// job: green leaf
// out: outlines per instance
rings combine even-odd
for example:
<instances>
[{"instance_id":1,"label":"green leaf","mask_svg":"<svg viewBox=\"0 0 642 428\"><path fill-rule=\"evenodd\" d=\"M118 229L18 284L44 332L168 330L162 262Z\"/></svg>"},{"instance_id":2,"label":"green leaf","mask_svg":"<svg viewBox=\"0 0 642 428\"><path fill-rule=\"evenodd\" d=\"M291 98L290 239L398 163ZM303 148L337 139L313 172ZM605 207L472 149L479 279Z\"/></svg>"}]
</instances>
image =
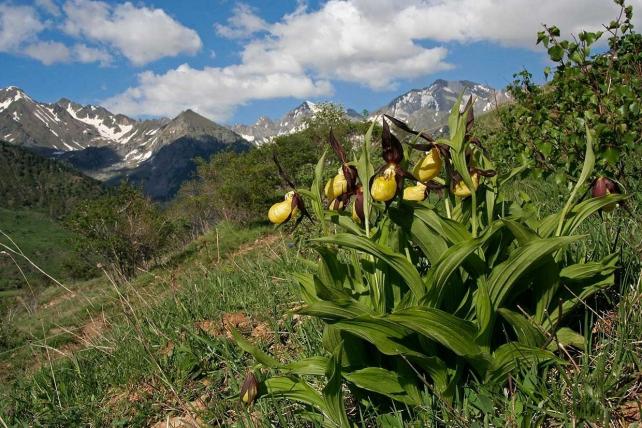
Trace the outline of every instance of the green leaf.
<instances>
[{"instance_id":1,"label":"green leaf","mask_svg":"<svg viewBox=\"0 0 642 428\"><path fill-rule=\"evenodd\" d=\"M617 252L609 255L597 262L591 262L574 264L563 268L560 272L560 277L568 281L584 281L598 276L604 276L609 275L614 272L617 267L618 256Z\"/></svg>"},{"instance_id":2,"label":"green leaf","mask_svg":"<svg viewBox=\"0 0 642 428\"><path fill-rule=\"evenodd\" d=\"M492 329L494 318L494 313L485 278L481 277L478 281L478 287L474 299L475 303L474 304L476 313L478 328L478 332L476 340L480 346L487 346L483 349L488 350L492 333Z\"/></svg>"},{"instance_id":3,"label":"green leaf","mask_svg":"<svg viewBox=\"0 0 642 428\"><path fill-rule=\"evenodd\" d=\"M387 264L399 274L404 280L417 299L421 297L425 294L425 287L416 269L402 254L394 252L390 249L377 244L364 237L356 236L344 233L340 233L333 236L314 239L315 242L337 245L341 247L351 248L371 255Z\"/></svg>"},{"instance_id":4,"label":"green leaf","mask_svg":"<svg viewBox=\"0 0 642 428\"><path fill-rule=\"evenodd\" d=\"M477 334L477 330L473 324L439 309L420 307L413 308L397 311L385 318L391 321L397 323L426 337L439 343L458 355L466 357L472 357L477 358L482 354L482 350L475 342L475 338Z\"/></svg>"},{"instance_id":5,"label":"green leaf","mask_svg":"<svg viewBox=\"0 0 642 428\"><path fill-rule=\"evenodd\" d=\"M577 228L591 215L603 208L611 204L620 202L630 197L630 195L613 194L597 198L591 198L574 206L564 224L562 234L567 235L574 233Z\"/></svg>"},{"instance_id":6,"label":"green leaf","mask_svg":"<svg viewBox=\"0 0 642 428\"><path fill-rule=\"evenodd\" d=\"M277 376L269 378L262 383L259 392L259 396L269 396L275 398L284 398L300 402L314 407L327 416L329 415L325 402L322 396L305 382L294 377Z\"/></svg>"},{"instance_id":7,"label":"green leaf","mask_svg":"<svg viewBox=\"0 0 642 428\"><path fill-rule=\"evenodd\" d=\"M564 49L559 45L553 45L548 49L548 53L551 60L555 62L558 62L562 60L564 53Z\"/></svg>"},{"instance_id":8,"label":"green leaf","mask_svg":"<svg viewBox=\"0 0 642 428\"><path fill-rule=\"evenodd\" d=\"M341 213L330 211L325 213L325 219L339 226L349 232L355 235L361 236L365 236L363 229L357 225L349 214L345 213Z\"/></svg>"},{"instance_id":9,"label":"green leaf","mask_svg":"<svg viewBox=\"0 0 642 428\"><path fill-rule=\"evenodd\" d=\"M531 241L539 238L537 233L524 224L514 220L510 218L501 219L511 232L520 245L521 246L525 245Z\"/></svg>"},{"instance_id":10,"label":"green leaf","mask_svg":"<svg viewBox=\"0 0 642 428\"><path fill-rule=\"evenodd\" d=\"M486 382L492 385L501 383L505 381L508 374L520 368L530 368L534 365L538 365L556 360L555 355L548 351L511 342L500 346L493 354L491 365L486 375L485 383Z\"/></svg>"},{"instance_id":11,"label":"green leaf","mask_svg":"<svg viewBox=\"0 0 642 428\"><path fill-rule=\"evenodd\" d=\"M342 320L332 324L336 328L356 336L372 344L382 353L386 355L403 355L424 358L423 354L415 350L408 347L407 343L412 332L404 327L398 324L385 319L368 316L362 316L358 318Z\"/></svg>"},{"instance_id":12,"label":"green leaf","mask_svg":"<svg viewBox=\"0 0 642 428\"><path fill-rule=\"evenodd\" d=\"M267 367L272 368L278 368L281 364L281 363L261 350L257 347L248 341L235 329L231 329L231 333L234 339L240 348L244 351L250 354L260 363Z\"/></svg>"},{"instance_id":13,"label":"green leaf","mask_svg":"<svg viewBox=\"0 0 642 428\"><path fill-rule=\"evenodd\" d=\"M510 324L514 331L520 344L531 347L539 347L544 343L545 338L541 331L535 326L533 322L529 320L521 314L505 308L498 309L498 313Z\"/></svg>"},{"instance_id":14,"label":"green leaf","mask_svg":"<svg viewBox=\"0 0 642 428\"><path fill-rule=\"evenodd\" d=\"M470 239L472 240L459 242L448 249L434 266L430 269L428 277L426 281L428 285L428 301L434 304L438 304L450 277L466 259L470 255L483 244L483 239Z\"/></svg>"},{"instance_id":15,"label":"green leaf","mask_svg":"<svg viewBox=\"0 0 642 428\"><path fill-rule=\"evenodd\" d=\"M322 392L323 398L328 412L331 419L337 427L348 427L350 426L346 413L344 405L342 386L342 382L341 365L343 344L341 342L333 353L332 357L328 362L326 373L328 381Z\"/></svg>"},{"instance_id":16,"label":"green leaf","mask_svg":"<svg viewBox=\"0 0 642 428\"><path fill-rule=\"evenodd\" d=\"M344 378L360 388L386 396L394 400L409 404L420 405L413 398L408 395L402 383L402 378L395 372L377 367L370 367L359 370L345 373Z\"/></svg>"},{"instance_id":17,"label":"green leaf","mask_svg":"<svg viewBox=\"0 0 642 428\"><path fill-rule=\"evenodd\" d=\"M496 266L491 273L488 280L490 297L494 308L498 309L509 295L512 287L523 274L535 268L541 259L559 249L581 238L577 236L562 237L543 239L539 239L531 241L527 244L516 249L507 260Z\"/></svg>"},{"instance_id":18,"label":"green leaf","mask_svg":"<svg viewBox=\"0 0 642 428\"><path fill-rule=\"evenodd\" d=\"M567 327L562 327L556 332L556 336L558 341L561 345L566 347L571 346L575 347L579 349L584 349L586 345L585 337L580 334Z\"/></svg>"},{"instance_id":19,"label":"green leaf","mask_svg":"<svg viewBox=\"0 0 642 428\"><path fill-rule=\"evenodd\" d=\"M306 358L281 366L282 369L293 374L304 376L306 375L315 376L325 376L329 360L327 357L319 356L315 356Z\"/></svg>"},{"instance_id":20,"label":"green leaf","mask_svg":"<svg viewBox=\"0 0 642 428\"><path fill-rule=\"evenodd\" d=\"M412 240L421 250L424 255L434 264L442 255L447 250L448 246L444 238L438 234L415 216L414 211L424 209L426 207L417 207L414 209L407 205L402 205L399 207L389 207L390 218L405 231L410 234Z\"/></svg>"},{"instance_id":21,"label":"green leaf","mask_svg":"<svg viewBox=\"0 0 642 428\"><path fill-rule=\"evenodd\" d=\"M423 222L430 228L443 238L452 244L472 239L472 235L467 231L464 225L455 221L442 217L432 209L427 207L417 207L413 213L417 218Z\"/></svg>"},{"instance_id":22,"label":"green leaf","mask_svg":"<svg viewBox=\"0 0 642 428\"><path fill-rule=\"evenodd\" d=\"M556 232L556 236L560 236L563 229L566 215L574 204L576 195L582 186L585 184L593 170L595 163L595 157L593 149L593 136L587 124L586 126L586 149L583 167L580 176L571 193L560 215L559 223Z\"/></svg>"},{"instance_id":23,"label":"green leaf","mask_svg":"<svg viewBox=\"0 0 642 428\"><path fill-rule=\"evenodd\" d=\"M328 301L319 301L305 305L296 311L297 313L307 315L319 317L329 321L345 319L352 319L361 316L366 316L370 315L370 310L364 306L354 301L336 301L332 302Z\"/></svg>"}]
</instances>

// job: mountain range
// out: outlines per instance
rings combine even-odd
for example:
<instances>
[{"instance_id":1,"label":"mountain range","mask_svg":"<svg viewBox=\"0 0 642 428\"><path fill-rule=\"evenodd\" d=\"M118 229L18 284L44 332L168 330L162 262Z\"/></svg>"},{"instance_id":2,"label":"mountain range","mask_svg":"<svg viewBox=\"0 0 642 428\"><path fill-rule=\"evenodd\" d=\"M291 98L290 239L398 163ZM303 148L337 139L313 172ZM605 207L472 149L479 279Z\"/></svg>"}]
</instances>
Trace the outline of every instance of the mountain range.
<instances>
[{"instance_id":1,"label":"mountain range","mask_svg":"<svg viewBox=\"0 0 642 428\"><path fill-rule=\"evenodd\" d=\"M228 128L212 121L189 109L172 119L136 120L121 114L115 114L100 106L79 104L65 98L53 103L43 103L34 100L19 88L12 86L0 90L0 139L32 150L47 157L62 160L91 177L113 184L125 179L142 187L146 194L157 200L168 200L175 194L183 181L191 177L196 167L193 159L198 156L207 159L221 150L245 151L256 145L268 143L278 136L291 134L305 129L305 120L314 116L321 107L307 100L287 113L279 121L261 116L254 125L234 125ZM509 94L475 82L438 80L426 88L409 90L366 117L351 109L345 110L346 118L356 121L380 119L382 114L389 114L408 122L412 126L437 132L444 127L449 111L460 94L474 97L476 113L486 112L509 99Z\"/></svg>"},{"instance_id":2,"label":"mountain range","mask_svg":"<svg viewBox=\"0 0 642 428\"><path fill-rule=\"evenodd\" d=\"M48 104L35 101L19 88L10 87L0 90L0 139L31 149L44 156L65 161L91 177L115 184L125 179L143 187L144 192L158 200L170 199L175 193L181 182L190 177L195 168L194 157L208 158L218 151L229 149L240 151L249 149L252 145L232 131L205 118L190 110L186 110L173 119L136 120L120 114L114 114L102 107L91 105L83 106L64 98L54 103Z\"/></svg>"}]
</instances>

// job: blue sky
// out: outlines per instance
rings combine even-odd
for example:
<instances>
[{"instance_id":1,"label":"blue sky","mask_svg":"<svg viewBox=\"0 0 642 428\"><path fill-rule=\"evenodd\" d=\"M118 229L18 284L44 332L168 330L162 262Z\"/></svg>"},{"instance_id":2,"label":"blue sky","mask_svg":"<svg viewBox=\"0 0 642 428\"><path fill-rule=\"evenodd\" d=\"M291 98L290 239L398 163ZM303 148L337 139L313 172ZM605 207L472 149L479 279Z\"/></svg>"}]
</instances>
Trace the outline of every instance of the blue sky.
<instances>
[{"instance_id":1,"label":"blue sky","mask_svg":"<svg viewBox=\"0 0 642 428\"><path fill-rule=\"evenodd\" d=\"M12 0L0 2L0 86L18 85L37 100L52 102L64 96L81 103L104 104L113 111L139 117L173 115L188 107L222 123L252 123L262 114L276 119L305 99L316 101L330 100L358 110L377 108L409 89L427 86L437 78L472 80L499 88L509 83L514 73L526 67L540 79L547 57L533 44L541 23L557 24L568 33L593 28L614 18L615 8L608 0L540 0L535 11L530 0L338 0L306 2L288 0L239 2L215 0L109 2L89 0ZM633 0L634 6L641 6L642 0Z\"/></svg>"}]
</instances>

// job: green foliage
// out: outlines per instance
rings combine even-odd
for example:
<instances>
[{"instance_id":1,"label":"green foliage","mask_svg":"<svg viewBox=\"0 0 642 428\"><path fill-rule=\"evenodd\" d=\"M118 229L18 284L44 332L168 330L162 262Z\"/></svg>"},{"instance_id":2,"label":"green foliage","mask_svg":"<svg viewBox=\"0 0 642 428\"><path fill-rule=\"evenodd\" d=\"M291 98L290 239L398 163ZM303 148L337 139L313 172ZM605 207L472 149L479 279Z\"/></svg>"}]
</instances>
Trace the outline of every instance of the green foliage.
<instances>
[{"instance_id":1,"label":"green foliage","mask_svg":"<svg viewBox=\"0 0 642 428\"><path fill-rule=\"evenodd\" d=\"M103 196L80 204L67 220L67 225L73 232L82 237L77 243L79 253L97 257L112 268L118 274L126 278L133 276L139 267L147 267L159 257L172 243L177 231L177 226L163 215L155 204L133 187L124 184L119 187L111 190Z\"/></svg>"},{"instance_id":2,"label":"green foliage","mask_svg":"<svg viewBox=\"0 0 642 428\"><path fill-rule=\"evenodd\" d=\"M289 189L276 172L272 158L275 152L278 156L279 160L297 185L306 187L310 185L314 177L315 164L325 148L324 143L330 129L345 141L363 131L366 124L347 121L342 107L331 104L321 104L315 115L305 121L305 130L294 134L276 137L273 143L263 145L245 153L221 153L216 155L208 162L199 163L195 179L184 184L170 210L174 216L184 218L201 230L221 219L247 223L258 221L265 221L265 214L270 206L283 198L283 194ZM329 160L328 166L336 171L339 165L335 160Z\"/></svg>"},{"instance_id":3,"label":"green foliage","mask_svg":"<svg viewBox=\"0 0 642 428\"><path fill-rule=\"evenodd\" d=\"M523 164L533 166L527 171L537 177L550 176L561 185L578 175L583 163L585 127L589 127L595 131L598 142L595 147L597 174L611 176L625 185L637 187L640 166L638 160L642 154L642 119L640 110L642 87L642 36L634 31L631 24L632 8L616 0L621 9L620 17L606 26L604 31L592 32L582 31L575 40L561 40L558 27L547 27L538 34L537 42L544 47L555 67L553 72L548 66L544 71L546 77L552 74L551 82L542 87L533 82L531 73L524 71L515 75L515 81L508 87L515 101L499 110L502 127L490 134L490 147L503 167L510 168ZM593 54L596 45L608 37L608 51Z\"/></svg>"},{"instance_id":4,"label":"green foliage","mask_svg":"<svg viewBox=\"0 0 642 428\"><path fill-rule=\"evenodd\" d=\"M82 200L99 195L102 191L100 183L75 171L71 168L62 163L44 158L24 148L0 141L0 207L15 209L27 208L44 212L55 218L60 218L69 212Z\"/></svg>"},{"instance_id":5,"label":"green foliage","mask_svg":"<svg viewBox=\"0 0 642 428\"><path fill-rule=\"evenodd\" d=\"M386 205L373 201L364 185L364 230L345 215L331 211L316 220L334 222L339 230L312 241L320 256L317 272L296 274L305 304L296 311L324 321L323 345L328 356L324 370L319 358L281 365L258 350L241 342L242 348L279 375L266 380L258 396L287 397L304 403L321 413L314 418L325 426L346 426L345 413L336 406L338 369L343 381L359 404L382 412L407 403L418 407L427 404L424 388L446 402L456 401L464 384L478 378L490 389L501 390L509 375L522 368L555 363L558 346L577 345L580 336L562 324L578 303L613 283L617 260L615 253L589 263L568 251L584 237L573 233L586 218L609 203L624 199L619 194L578 203L578 193L585 188L594 163L591 135L586 136L583 171L563 210L539 219L529 201L511 197L506 190L511 186L499 176L487 179L467 198L455 198L451 187L445 186L446 195L439 201L416 203L396 199ZM469 133L471 116L454 106L449 120L450 138L436 141L445 157L448 182L459 176L471 188L475 188L471 175L480 171L474 166L491 164ZM370 183L374 173L369 161L371 135L365 137L360 161L354 163L362 183ZM310 375L328 379L320 395L306 377ZM323 203L314 188L307 195L315 213ZM319 168L315 183L323 182Z\"/></svg>"}]
</instances>

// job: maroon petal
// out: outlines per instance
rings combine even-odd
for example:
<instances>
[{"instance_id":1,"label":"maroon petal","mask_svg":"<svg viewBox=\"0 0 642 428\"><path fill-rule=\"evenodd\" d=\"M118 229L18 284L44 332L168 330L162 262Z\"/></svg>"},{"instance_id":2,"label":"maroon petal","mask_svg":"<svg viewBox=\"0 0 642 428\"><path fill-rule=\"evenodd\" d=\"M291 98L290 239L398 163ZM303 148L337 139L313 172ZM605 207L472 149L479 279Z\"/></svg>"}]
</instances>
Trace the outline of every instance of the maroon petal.
<instances>
[{"instance_id":1,"label":"maroon petal","mask_svg":"<svg viewBox=\"0 0 642 428\"><path fill-rule=\"evenodd\" d=\"M279 162L277 157L276 152L273 152L273 160L277 167L280 177L294 190L296 190L296 187L291 180L287 175L281 166Z\"/></svg>"},{"instance_id":2,"label":"maroon petal","mask_svg":"<svg viewBox=\"0 0 642 428\"><path fill-rule=\"evenodd\" d=\"M384 117L388 119L396 126L404 131L412 134L417 135L429 142L433 142L436 140L431 136L424 132L419 132L412 129L407 124L400 120L386 114Z\"/></svg>"},{"instance_id":3,"label":"maroon petal","mask_svg":"<svg viewBox=\"0 0 642 428\"><path fill-rule=\"evenodd\" d=\"M347 158L345 152L343 148L334 135L332 130L331 129L328 138L328 142L331 147L341 162L343 164L344 164L348 163Z\"/></svg>"},{"instance_id":4,"label":"maroon petal","mask_svg":"<svg viewBox=\"0 0 642 428\"><path fill-rule=\"evenodd\" d=\"M386 163L391 164L389 163L399 164L403 159L403 149L397 137L392 134L390 131L389 125L384 117L383 122L382 144L383 154L383 158Z\"/></svg>"}]
</instances>

